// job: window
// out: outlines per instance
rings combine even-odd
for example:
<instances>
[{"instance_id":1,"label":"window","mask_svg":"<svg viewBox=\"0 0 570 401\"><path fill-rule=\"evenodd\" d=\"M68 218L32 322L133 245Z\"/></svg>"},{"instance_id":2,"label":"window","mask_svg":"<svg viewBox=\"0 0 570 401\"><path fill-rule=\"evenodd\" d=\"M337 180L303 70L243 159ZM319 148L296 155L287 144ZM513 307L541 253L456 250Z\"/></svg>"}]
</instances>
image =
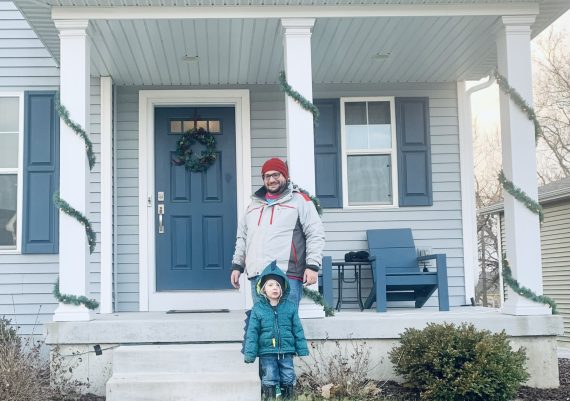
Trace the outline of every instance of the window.
<instances>
[{"instance_id":1,"label":"window","mask_svg":"<svg viewBox=\"0 0 570 401\"><path fill-rule=\"evenodd\" d=\"M394 98L390 97L380 98L341 98L341 115L343 195L344 207L397 206L397 174L395 114Z\"/></svg>"},{"instance_id":2,"label":"window","mask_svg":"<svg viewBox=\"0 0 570 401\"><path fill-rule=\"evenodd\" d=\"M23 118L22 111L23 103L21 94L0 94L0 251L16 251L20 249L20 241L21 199L22 175L21 171L22 165Z\"/></svg>"}]
</instances>

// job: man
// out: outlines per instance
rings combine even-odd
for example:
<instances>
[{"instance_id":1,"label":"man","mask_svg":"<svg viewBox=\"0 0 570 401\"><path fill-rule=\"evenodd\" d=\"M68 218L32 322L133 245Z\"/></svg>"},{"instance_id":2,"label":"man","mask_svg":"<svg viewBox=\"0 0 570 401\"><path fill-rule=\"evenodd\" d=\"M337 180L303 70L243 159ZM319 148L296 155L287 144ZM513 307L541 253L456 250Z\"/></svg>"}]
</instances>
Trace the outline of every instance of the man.
<instances>
[{"instance_id":1,"label":"man","mask_svg":"<svg viewBox=\"0 0 570 401\"><path fill-rule=\"evenodd\" d=\"M236 245L232 263L231 283L234 288L240 288L239 281L241 273L245 272L251 283L252 295L255 303L258 298L255 287L256 278L268 264L275 260L278 266L287 276L291 290L288 299L298 306L302 295L302 286L316 283L322 259L322 254L325 242L324 228L312 200L289 181L288 169L285 163L276 157L264 162L261 171L263 186L252 195L252 200L238 226Z\"/></svg>"}]
</instances>

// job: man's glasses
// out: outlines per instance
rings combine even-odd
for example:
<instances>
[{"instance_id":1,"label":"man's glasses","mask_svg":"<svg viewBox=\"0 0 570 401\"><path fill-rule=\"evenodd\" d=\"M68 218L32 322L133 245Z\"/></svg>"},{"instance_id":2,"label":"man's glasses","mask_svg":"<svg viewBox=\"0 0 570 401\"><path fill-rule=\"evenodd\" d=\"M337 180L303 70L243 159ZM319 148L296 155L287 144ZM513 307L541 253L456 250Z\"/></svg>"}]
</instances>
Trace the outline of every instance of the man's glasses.
<instances>
[{"instance_id":1,"label":"man's glasses","mask_svg":"<svg viewBox=\"0 0 570 401\"><path fill-rule=\"evenodd\" d=\"M265 174L263 177L264 180L270 180L272 178L276 180L280 178L282 174L280 172L276 172L276 173L269 174Z\"/></svg>"}]
</instances>

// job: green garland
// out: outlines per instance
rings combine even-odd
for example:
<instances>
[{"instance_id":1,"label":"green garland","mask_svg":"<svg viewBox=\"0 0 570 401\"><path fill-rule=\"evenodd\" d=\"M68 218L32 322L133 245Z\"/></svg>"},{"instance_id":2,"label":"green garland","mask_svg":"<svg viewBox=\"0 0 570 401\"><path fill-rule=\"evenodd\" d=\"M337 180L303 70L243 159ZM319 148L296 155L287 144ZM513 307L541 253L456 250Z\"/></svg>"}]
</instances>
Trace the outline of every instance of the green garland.
<instances>
[{"instance_id":1,"label":"green garland","mask_svg":"<svg viewBox=\"0 0 570 401\"><path fill-rule=\"evenodd\" d=\"M85 226L85 229L88 241L89 246L90 254L92 254L95 248L96 244L96 234L92 228L91 224L87 218L83 214L72 207L64 200L60 196L59 192L55 192L53 196L53 201L56 206L65 213L71 217L75 219L80 223Z\"/></svg>"},{"instance_id":2,"label":"green garland","mask_svg":"<svg viewBox=\"0 0 570 401\"><path fill-rule=\"evenodd\" d=\"M184 165L187 170L194 172L202 172L207 170L215 161L217 157L216 150L216 140L212 134L202 128L197 129L193 127L193 129L186 131L177 142L177 146L173 163L176 165ZM192 146L197 142L207 147L206 149L201 151L201 156L197 157L193 156Z\"/></svg>"},{"instance_id":3,"label":"green garland","mask_svg":"<svg viewBox=\"0 0 570 401\"><path fill-rule=\"evenodd\" d=\"M93 310L99 307L99 303L94 299L90 299L84 296L79 296L65 294L61 294L59 288L59 277L54 285L53 294L58 301L65 304L70 304L78 306L82 304L88 309Z\"/></svg>"},{"instance_id":4,"label":"green garland","mask_svg":"<svg viewBox=\"0 0 570 401\"><path fill-rule=\"evenodd\" d=\"M75 133L83 139L85 143L85 147L89 163L90 170L92 170L95 164L96 160L93 150L93 145L87 134L84 129L70 118L69 113L65 106L60 103L59 94L60 93L56 93L55 100L56 108L60 117L68 127L72 129Z\"/></svg>"},{"instance_id":5,"label":"green garland","mask_svg":"<svg viewBox=\"0 0 570 401\"><path fill-rule=\"evenodd\" d=\"M522 296L535 302L544 304L549 306L552 310L552 314L558 314L556 302L551 298L547 296L542 295L538 296L530 289L526 287L520 285L516 279L512 275L510 267L505 255L503 255L503 274L504 280L509 286L512 290Z\"/></svg>"},{"instance_id":6,"label":"green garland","mask_svg":"<svg viewBox=\"0 0 570 401\"><path fill-rule=\"evenodd\" d=\"M318 122L319 116L319 110L312 102L305 98L299 93L292 88L288 83L286 79L286 75L284 71L281 71L279 75L279 83L281 90L291 97L304 109L312 113L315 124Z\"/></svg>"},{"instance_id":7,"label":"green garland","mask_svg":"<svg viewBox=\"0 0 570 401\"><path fill-rule=\"evenodd\" d=\"M511 99L527 116L527 118L533 122L535 130L535 140L536 140L543 135L543 132L534 110L513 87L511 87L506 78L507 77L502 76L496 69L493 71L493 75L498 85L505 93L509 95Z\"/></svg>"},{"instance_id":8,"label":"green garland","mask_svg":"<svg viewBox=\"0 0 570 401\"><path fill-rule=\"evenodd\" d=\"M312 290L304 286L303 287L303 296L312 300L317 304L323 306L323 310L325 311L325 316L329 317L335 315L334 310L335 309L329 306L328 306L324 300L323 296L317 291Z\"/></svg>"},{"instance_id":9,"label":"green garland","mask_svg":"<svg viewBox=\"0 0 570 401\"><path fill-rule=\"evenodd\" d=\"M535 142L544 134L539 123L535 112L515 89L511 87L506 78L500 74L497 70L493 70L493 74L499 86L511 99L527 116L527 118L533 122L535 130ZM551 298L543 295L539 296L530 289L526 287L522 287L513 276L508 262L503 254L503 277L508 286L516 293L530 300L550 306L553 314L557 314L556 302ZM504 174L502 169L497 177L504 190L527 207L532 212L538 215L541 223L544 218L543 209L539 203L531 198L520 188L515 185L512 181L508 180Z\"/></svg>"},{"instance_id":10,"label":"green garland","mask_svg":"<svg viewBox=\"0 0 570 401\"><path fill-rule=\"evenodd\" d=\"M536 214L538 214L541 223L544 219L544 214L542 206L537 202L528 196L523 190L516 186L510 181L505 177L503 170L501 170L498 176L498 179L503 188L511 195L525 205L527 209Z\"/></svg>"}]
</instances>

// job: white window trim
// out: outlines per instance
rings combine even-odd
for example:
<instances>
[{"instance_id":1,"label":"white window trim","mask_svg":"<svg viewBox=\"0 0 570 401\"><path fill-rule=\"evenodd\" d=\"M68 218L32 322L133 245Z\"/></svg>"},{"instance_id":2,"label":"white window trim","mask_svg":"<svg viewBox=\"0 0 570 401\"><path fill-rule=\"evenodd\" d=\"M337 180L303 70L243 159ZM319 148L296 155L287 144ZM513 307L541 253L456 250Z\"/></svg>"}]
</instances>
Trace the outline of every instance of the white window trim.
<instances>
[{"instance_id":1,"label":"white window trim","mask_svg":"<svg viewBox=\"0 0 570 401\"><path fill-rule=\"evenodd\" d=\"M18 187L17 198L17 226L16 249L0 249L0 254L21 254L23 223L22 219L23 215L23 159L24 153L23 149L24 141L24 92L0 92L0 97L17 97L19 100L19 129L18 133L19 137L18 146L19 147L18 152L17 183ZM2 172L9 170L16 171L12 169L2 169Z\"/></svg>"},{"instance_id":2,"label":"white window trim","mask_svg":"<svg viewBox=\"0 0 570 401\"><path fill-rule=\"evenodd\" d=\"M395 97L391 96L384 96L380 97L340 97L341 142L342 174L343 204L343 209L363 209L367 210L378 209L392 209L398 207L398 171L397 146L395 108ZM391 139L392 147L390 151L382 154L390 154L392 162L391 174L392 182L392 204L349 205L348 199L347 157L346 142L345 115L345 103L356 102L373 102L375 101L390 101L391 127ZM351 151L350 154L379 154L377 149L376 151Z\"/></svg>"}]
</instances>

